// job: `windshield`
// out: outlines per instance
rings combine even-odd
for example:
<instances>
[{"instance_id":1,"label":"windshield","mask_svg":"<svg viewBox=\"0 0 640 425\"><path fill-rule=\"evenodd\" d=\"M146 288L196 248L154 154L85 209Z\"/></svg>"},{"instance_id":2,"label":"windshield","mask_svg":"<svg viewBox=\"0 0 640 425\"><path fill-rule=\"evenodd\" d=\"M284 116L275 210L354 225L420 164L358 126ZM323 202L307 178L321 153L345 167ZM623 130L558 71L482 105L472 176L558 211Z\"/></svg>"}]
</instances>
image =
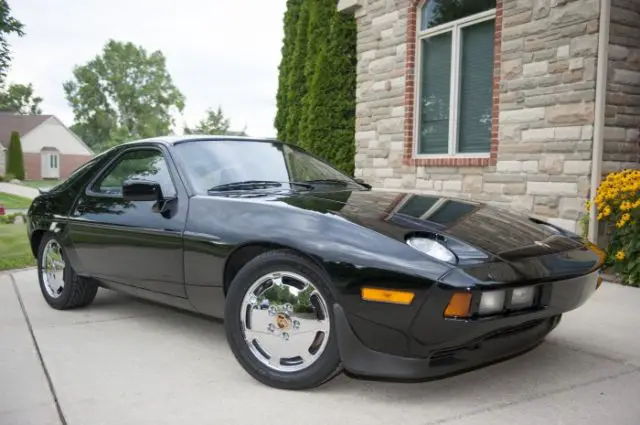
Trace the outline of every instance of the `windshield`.
<instances>
[{"instance_id":1,"label":"windshield","mask_svg":"<svg viewBox=\"0 0 640 425\"><path fill-rule=\"evenodd\" d=\"M315 185L330 185L342 189L364 189L359 184L331 166L299 149L284 144L258 141L234 140L213 140L180 143L175 146L175 152L197 193L206 193L209 189L240 182L270 181L283 183L292 182L311 182Z\"/></svg>"}]
</instances>

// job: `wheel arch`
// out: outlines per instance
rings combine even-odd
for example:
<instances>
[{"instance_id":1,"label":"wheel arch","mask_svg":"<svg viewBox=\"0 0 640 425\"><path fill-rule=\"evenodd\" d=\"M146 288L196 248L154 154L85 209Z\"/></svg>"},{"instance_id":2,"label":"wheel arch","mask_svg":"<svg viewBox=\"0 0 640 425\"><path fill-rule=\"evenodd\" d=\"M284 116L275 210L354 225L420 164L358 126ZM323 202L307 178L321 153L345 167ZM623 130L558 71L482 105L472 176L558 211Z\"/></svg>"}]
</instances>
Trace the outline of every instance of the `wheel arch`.
<instances>
[{"instance_id":1,"label":"wheel arch","mask_svg":"<svg viewBox=\"0 0 640 425\"><path fill-rule=\"evenodd\" d=\"M46 231L41 229L37 229L33 231L33 232L30 239L30 245L32 253L35 259L36 257L37 259L38 255L39 247Z\"/></svg>"},{"instance_id":2,"label":"wheel arch","mask_svg":"<svg viewBox=\"0 0 640 425\"><path fill-rule=\"evenodd\" d=\"M320 260L314 256L300 250L296 248L278 243L270 242L250 242L237 247L231 252L226 261L223 274L224 294L226 296L231 283L237 274L247 262L264 253L277 250L289 250L312 262L323 270L325 270Z\"/></svg>"}]
</instances>

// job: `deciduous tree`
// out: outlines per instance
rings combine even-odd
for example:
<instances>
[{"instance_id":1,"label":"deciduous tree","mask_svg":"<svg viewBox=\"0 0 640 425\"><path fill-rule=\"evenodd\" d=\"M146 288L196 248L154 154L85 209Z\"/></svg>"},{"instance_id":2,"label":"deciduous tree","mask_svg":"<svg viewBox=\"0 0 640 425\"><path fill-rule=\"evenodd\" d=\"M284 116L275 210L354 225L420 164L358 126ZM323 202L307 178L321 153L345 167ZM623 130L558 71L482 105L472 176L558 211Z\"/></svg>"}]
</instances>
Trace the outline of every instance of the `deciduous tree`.
<instances>
[{"instance_id":1,"label":"deciduous tree","mask_svg":"<svg viewBox=\"0 0 640 425\"><path fill-rule=\"evenodd\" d=\"M20 37L24 35L23 24L11 15L11 10L8 4L7 0L0 0L0 82L4 81L11 59L11 53L7 39L9 35L13 34Z\"/></svg>"},{"instance_id":2,"label":"deciduous tree","mask_svg":"<svg viewBox=\"0 0 640 425\"><path fill-rule=\"evenodd\" d=\"M34 95L33 85L31 83L26 85L20 84L11 84L6 87L0 87L0 112L11 112L26 115L32 114L33 115L41 114L42 111L39 105L43 100L42 98Z\"/></svg>"},{"instance_id":3,"label":"deciduous tree","mask_svg":"<svg viewBox=\"0 0 640 425\"><path fill-rule=\"evenodd\" d=\"M148 52L141 46L137 46L132 43L109 40L101 53L84 65L75 67L73 73L73 79L63 84L66 97L73 110L75 119L74 131L93 148L100 150L121 143L126 140L158 136L168 134L174 124L172 112L183 112L185 97L174 84L166 66L166 60L161 51Z\"/></svg>"},{"instance_id":4,"label":"deciduous tree","mask_svg":"<svg viewBox=\"0 0 640 425\"><path fill-rule=\"evenodd\" d=\"M201 120L194 128L184 127L184 134L198 134L221 135L230 135L245 136L246 134L245 129L238 131L230 130L230 119L225 116L220 106L217 110L207 109L205 118Z\"/></svg>"}]
</instances>

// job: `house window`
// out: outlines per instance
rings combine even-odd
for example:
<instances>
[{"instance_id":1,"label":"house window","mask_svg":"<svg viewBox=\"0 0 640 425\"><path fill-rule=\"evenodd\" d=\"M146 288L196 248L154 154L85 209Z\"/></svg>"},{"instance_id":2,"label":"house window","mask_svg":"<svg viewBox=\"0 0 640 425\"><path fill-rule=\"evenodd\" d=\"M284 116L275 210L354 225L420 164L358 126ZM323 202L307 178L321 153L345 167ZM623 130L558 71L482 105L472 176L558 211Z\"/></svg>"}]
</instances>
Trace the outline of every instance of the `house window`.
<instances>
[{"instance_id":1,"label":"house window","mask_svg":"<svg viewBox=\"0 0 640 425\"><path fill-rule=\"evenodd\" d=\"M492 108L494 58L495 10L496 0L430 0L421 7L418 20L419 56L418 61L417 107L416 128L417 132L416 155L421 156L450 157L489 157L491 142Z\"/></svg>"}]
</instances>

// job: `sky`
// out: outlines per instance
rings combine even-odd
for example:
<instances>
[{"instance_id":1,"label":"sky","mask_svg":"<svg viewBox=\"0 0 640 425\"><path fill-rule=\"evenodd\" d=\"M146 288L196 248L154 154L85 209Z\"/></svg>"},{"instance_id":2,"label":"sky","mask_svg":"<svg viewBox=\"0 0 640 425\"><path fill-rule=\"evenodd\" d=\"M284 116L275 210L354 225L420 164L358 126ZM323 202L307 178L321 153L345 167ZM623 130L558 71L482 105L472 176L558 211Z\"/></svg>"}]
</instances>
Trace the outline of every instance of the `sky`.
<instances>
[{"instance_id":1,"label":"sky","mask_svg":"<svg viewBox=\"0 0 640 425\"><path fill-rule=\"evenodd\" d=\"M283 29L283 16L287 0L111 0L107 1L79 0L9 0L12 15L25 25L25 37L10 37L13 56L7 81L14 83L33 83L37 95L44 98L41 107L44 114L53 114L70 126L73 122L73 114L64 96L62 85L64 81L71 79L74 66L83 64L99 54L108 39L131 42L144 47L148 52L161 49L167 60L167 66L175 84L187 98L183 117L177 116L177 123L181 129L184 120L193 127L202 117L207 108L221 106L226 116L230 118L232 129L240 130L245 127L249 136L272 137L276 134L273 124Z\"/></svg>"}]
</instances>

